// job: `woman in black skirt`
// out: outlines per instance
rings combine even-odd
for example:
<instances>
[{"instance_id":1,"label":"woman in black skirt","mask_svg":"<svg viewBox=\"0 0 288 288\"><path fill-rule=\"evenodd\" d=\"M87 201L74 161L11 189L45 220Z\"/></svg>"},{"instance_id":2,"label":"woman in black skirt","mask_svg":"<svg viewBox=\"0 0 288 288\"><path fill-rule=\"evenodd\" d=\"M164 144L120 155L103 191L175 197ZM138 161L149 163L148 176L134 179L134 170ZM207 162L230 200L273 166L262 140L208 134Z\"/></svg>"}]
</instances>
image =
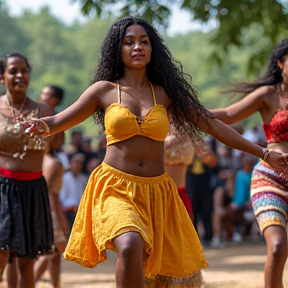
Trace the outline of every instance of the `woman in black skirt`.
<instances>
[{"instance_id":1,"label":"woman in black skirt","mask_svg":"<svg viewBox=\"0 0 288 288\"><path fill-rule=\"evenodd\" d=\"M26 94L30 79L30 66L26 58L17 52L5 56L0 62L0 80L6 85L6 94L0 97L0 275L2 275L9 258L18 257L19 288L31 288L35 287L33 272L33 265L36 258L40 255L50 253L53 247L53 231L46 183L42 174L42 163L46 147L46 141L39 137L30 137L25 134L18 122L54 114L53 110L44 104L38 103L28 98Z\"/></svg>"}]
</instances>

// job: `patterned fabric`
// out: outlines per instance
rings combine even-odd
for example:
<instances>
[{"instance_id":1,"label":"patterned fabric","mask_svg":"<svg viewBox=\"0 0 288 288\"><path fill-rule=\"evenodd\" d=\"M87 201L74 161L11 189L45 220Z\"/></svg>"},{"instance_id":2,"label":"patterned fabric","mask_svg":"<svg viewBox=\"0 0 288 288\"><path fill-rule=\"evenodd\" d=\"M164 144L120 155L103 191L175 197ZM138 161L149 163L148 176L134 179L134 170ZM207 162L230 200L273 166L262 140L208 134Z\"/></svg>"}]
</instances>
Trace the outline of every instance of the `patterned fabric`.
<instances>
[{"instance_id":1,"label":"patterned fabric","mask_svg":"<svg viewBox=\"0 0 288 288\"><path fill-rule=\"evenodd\" d=\"M23 160L28 150L38 151L44 151L47 147L47 140L43 138L37 136L33 137L30 137L19 124L18 121L23 121L28 120L32 118L39 118L39 109L36 109L23 116L21 115L20 119L14 120L16 119L6 117L0 113L0 148L1 154L12 156L15 158L19 157Z\"/></svg>"},{"instance_id":2,"label":"patterned fabric","mask_svg":"<svg viewBox=\"0 0 288 288\"><path fill-rule=\"evenodd\" d=\"M169 277L158 275L155 280L151 281L147 279L145 279L145 283L144 287L147 288L201 288L203 283L203 279L201 271L198 271L191 276L184 279L183 281L183 278L179 278Z\"/></svg>"},{"instance_id":3,"label":"patterned fabric","mask_svg":"<svg viewBox=\"0 0 288 288\"><path fill-rule=\"evenodd\" d=\"M267 123L263 124L263 128L265 132L267 140L267 143L273 143L277 142L288 141L288 132L287 128L288 120L288 107L287 107L283 109L279 109L275 114L271 120L270 123Z\"/></svg>"},{"instance_id":4,"label":"patterned fabric","mask_svg":"<svg viewBox=\"0 0 288 288\"><path fill-rule=\"evenodd\" d=\"M64 254L65 258L87 267L93 267L107 259L105 249L117 250L112 241L115 237L127 232L132 231L140 233L144 241L146 256L144 261L145 277L152 282L160 275L161 280L166 279L171 282L171 277L177 278L178 283L183 283L196 272L209 265L203 255L202 246L188 214L178 194L177 189L172 179L165 172L162 176L150 177L139 177L122 172L102 162L102 164L94 170L90 177L80 203L67 248Z\"/></svg>"},{"instance_id":5,"label":"patterned fabric","mask_svg":"<svg viewBox=\"0 0 288 288\"><path fill-rule=\"evenodd\" d=\"M5 250L10 251L10 255L35 259L40 255L51 253L53 248L53 232L49 201L46 183L44 177L35 180L27 181L21 181L8 178L0 177L0 250Z\"/></svg>"},{"instance_id":6,"label":"patterned fabric","mask_svg":"<svg viewBox=\"0 0 288 288\"><path fill-rule=\"evenodd\" d=\"M172 124L169 133L165 139L164 144L165 142L165 155L164 153L165 159L165 164L171 164L169 165L177 164L181 164L190 165L192 161L194 156L195 150L193 143L191 139L188 135L182 135L178 133L177 132Z\"/></svg>"},{"instance_id":7,"label":"patterned fabric","mask_svg":"<svg viewBox=\"0 0 288 288\"><path fill-rule=\"evenodd\" d=\"M287 179L279 176L268 164L262 161L255 166L252 178L251 187L251 199L253 207L261 232L263 233L264 229L271 225L278 225L282 226L286 229L287 222L288 208L288 183Z\"/></svg>"}]
</instances>

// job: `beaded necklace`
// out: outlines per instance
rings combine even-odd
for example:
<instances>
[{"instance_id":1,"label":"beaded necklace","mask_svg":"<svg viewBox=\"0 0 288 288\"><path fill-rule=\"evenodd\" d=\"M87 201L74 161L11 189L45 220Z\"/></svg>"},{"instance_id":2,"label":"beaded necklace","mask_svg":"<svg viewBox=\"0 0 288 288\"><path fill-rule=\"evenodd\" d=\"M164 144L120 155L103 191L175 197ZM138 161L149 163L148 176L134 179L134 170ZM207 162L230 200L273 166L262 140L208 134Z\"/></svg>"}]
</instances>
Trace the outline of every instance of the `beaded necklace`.
<instances>
[{"instance_id":1,"label":"beaded necklace","mask_svg":"<svg viewBox=\"0 0 288 288\"><path fill-rule=\"evenodd\" d=\"M13 116L13 117L16 122L17 119L15 114L14 107L11 105L10 100L7 94L6 97L6 102L11 109ZM22 113L22 110L26 102L27 98L27 96L25 96L25 99L23 101L19 111L20 112L20 116L20 117L19 117L17 118L21 118L21 116L23 116L21 113Z\"/></svg>"},{"instance_id":2,"label":"beaded necklace","mask_svg":"<svg viewBox=\"0 0 288 288\"><path fill-rule=\"evenodd\" d=\"M16 117L15 110L14 112L14 108L11 104L8 95L6 95L6 102L10 108L13 116L13 120L12 124L8 125L6 129L7 132L9 133L13 133L14 136L18 138L23 137L23 130L20 124L21 121L23 121L24 117L22 113L22 109L23 109L27 99L26 95L25 98L22 103L21 107L19 111L20 113L19 117ZM24 160L28 146L26 145L24 145L23 150L22 152L17 152L13 154L14 159L15 158L19 157L22 160Z\"/></svg>"}]
</instances>

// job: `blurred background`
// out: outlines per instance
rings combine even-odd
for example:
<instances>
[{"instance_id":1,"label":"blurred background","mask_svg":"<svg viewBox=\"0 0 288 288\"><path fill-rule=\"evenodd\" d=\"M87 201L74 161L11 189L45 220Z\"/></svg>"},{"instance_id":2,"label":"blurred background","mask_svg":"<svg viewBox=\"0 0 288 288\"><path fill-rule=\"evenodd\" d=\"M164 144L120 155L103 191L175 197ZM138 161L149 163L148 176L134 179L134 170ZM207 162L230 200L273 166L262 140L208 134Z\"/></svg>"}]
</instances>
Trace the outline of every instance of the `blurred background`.
<instances>
[{"instance_id":1,"label":"blurred background","mask_svg":"<svg viewBox=\"0 0 288 288\"><path fill-rule=\"evenodd\" d=\"M203 105L208 108L222 107L236 100L234 95L225 94L221 92L229 87L233 82L248 81L256 78L266 65L266 60L273 46L280 40L287 37L288 19L288 0L241 0L237 1L223 0L158 1L152 0L145 1L133 0L114 1L108 0L101 1L95 0L37 0L0 0L0 55L15 51L20 52L27 56L32 67L32 74L29 92L30 97L37 100L43 86L49 84L60 85L65 91L64 101L58 108L58 112L75 101L84 90L89 86L91 77L98 64L100 49L101 44L110 26L115 19L129 14L143 17L153 23L158 29L175 58L183 64L184 71L192 76L192 85L197 89L199 98ZM91 137L99 140L99 132L102 128L95 125L92 117L76 128L83 131L84 136ZM258 125L259 120L256 115L244 122L244 126L250 128ZM71 132L68 131L66 140L69 140ZM6 90L1 85L1 94Z\"/></svg>"}]
</instances>

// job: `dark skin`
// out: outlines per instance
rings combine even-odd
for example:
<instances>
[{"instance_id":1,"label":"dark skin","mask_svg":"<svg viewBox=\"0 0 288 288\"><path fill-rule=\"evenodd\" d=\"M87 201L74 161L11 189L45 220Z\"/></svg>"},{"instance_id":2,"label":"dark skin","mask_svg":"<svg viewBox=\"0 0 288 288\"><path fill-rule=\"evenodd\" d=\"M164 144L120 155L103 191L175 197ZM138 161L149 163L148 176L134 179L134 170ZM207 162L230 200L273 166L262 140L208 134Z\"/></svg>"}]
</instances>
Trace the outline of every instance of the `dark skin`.
<instances>
[{"instance_id":1,"label":"dark skin","mask_svg":"<svg viewBox=\"0 0 288 288\"><path fill-rule=\"evenodd\" d=\"M14 107L15 116L18 117L20 114L20 110L24 100L25 100L26 94L30 80L30 72L24 60L17 57L11 57L13 58L8 58L4 74L0 76L6 87L6 94L1 96L0 97L0 112L4 117L12 118L13 114L10 107L7 103L7 95L8 95L12 106ZM10 156L3 155L0 150L0 167L14 171L33 171L42 170L42 163L44 155L44 151L33 151L31 150L26 156L24 161L18 158L14 158ZM53 114L53 110L45 104L40 104L28 98L27 98L22 109L22 113L25 114L36 109L40 106L40 117L42 117Z\"/></svg>"},{"instance_id":2,"label":"dark skin","mask_svg":"<svg viewBox=\"0 0 288 288\"><path fill-rule=\"evenodd\" d=\"M127 27L122 44L121 55L124 66L124 75L118 81L121 87L121 104L129 109L141 121L154 106L152 93L146 73L146 69L151 57L152 47L145 29L140 25L135 24ZM104 162L113 167L124 172L143 177L151 177L161 175L165 172L164 163L164 142L157 141L141 136L135 136L126 140L108 146ZM50 128L51 134L68 129L78 124L94 113L99 106L106 110L112 104L117 102L116 84L108 81L99 81L90 86L80 97L77 101L65 110L52 117L48 117L44 119ZM143 263L144 245L143 240L139 233L129 232L116 237L114 241L118 254L118 259L116 269L116 282L117 288L144 288L144 280ZM253 154L259 157L262 155L262 148L244 139L235 131L218 120L210 120L209 123L200 122L199 126L210 134L226 144ZM163 87L154 84L157 105L162 105L168 110L172 104ZM270 162L279 168L284 165L284 155L272 152ZM45 125L36 121L27 125L27 133L39 133L39 127L45 129ZM48 135L47 131L42 133L43 136ZM39 125L37 129L36 122Z\"/></svg>"},{"instance_id":3,"label":"dark skin","mask_svg":"<svg viewBox=\"0 0 288 288\"><path fill-rule=\"evenodd\" d=\"M288 104L288 99L279 96L279 94L274 86L262 86L249 94L241 100L228 107L220 109L214 109L210 110L217 118L225 123L230 124L238 122L245 119L258 111L263 123L269 123L279 108L285 108ZM266 241L268 254L265 266L265 288L283 288L283 271L287 256L287 231L281 226L271 225L264 230L263 233ZM288 90L288 55L283 56L283 60L278 59L277 63L282 72L283 81L281 85L284 92L287 96ZM268 144L267 148L286 154L288 153L288 141L283 141L281 142ZM282 171L287 174L288 162L287 162L285 167L283 167Z\"/></svg>"},{"instance_id":4,"label":"dark skin","mask_svg":"<svg viewBox=\"0 0 288 288\"><path fill-rule=\"evenodd\" d=\"M25 114L39 107L39 104L28 98L27 98L23 106L30 79L30 72L25 61L19 57L12 57L7 60L4 73L0 75L2 81L6 87L6 94L0 97L0 112L3 116L11 118L13 115L11 108L7 103L7 94L11 104L14 108L14 113L17 118L20 114L20 110L23 105L22 112ZM33 171L42 170L42 163L44 155L44 151L36 151L28 150L24 160L1 154L0 150L0 167L14 171L24 171L28 172ZM19 258L18 265L20 277L19 278L19 288L34 288L34 278L33 271L34 259L23 258ZM4 251L0 250L0 272L3 271L8 261L9 255L9 251ZM53 113L52 109L41 103L40 117L54 114ZM8 288L13 287L13 284L8 283Z\"/></svg>"},{"instance_id":5,"label":"dark skin","mask_svg":"<svg viewBox=\"0 0 288 288\"><path fill-rule=\"evenodd\" d=\"M49 194L49 198L51 210L55 215L55 220L57 224L57 227L61 227L68 240L69 230L69 224L66 218L64 213L59 199L59 195L60 191L55 191L54 184L55 186L55 181L60 181L61 184L64 171L64 169L59 159L55 156L56 150L60 147L63 142L64 133L61 133L51 136L49 140L50 151L44 156L43 165L43 175L47 183L48 190ZM36 262L34 268L35 281L37 282L47 269L48 269L51 279L51 284L53 288L59 288L60 286L61 255L56 250L53 254L45 256L41 256ZM57 250L58 248L64 251L67 242L61 243L61 247L56 246Z\"/></svg>"}]
</instances>

